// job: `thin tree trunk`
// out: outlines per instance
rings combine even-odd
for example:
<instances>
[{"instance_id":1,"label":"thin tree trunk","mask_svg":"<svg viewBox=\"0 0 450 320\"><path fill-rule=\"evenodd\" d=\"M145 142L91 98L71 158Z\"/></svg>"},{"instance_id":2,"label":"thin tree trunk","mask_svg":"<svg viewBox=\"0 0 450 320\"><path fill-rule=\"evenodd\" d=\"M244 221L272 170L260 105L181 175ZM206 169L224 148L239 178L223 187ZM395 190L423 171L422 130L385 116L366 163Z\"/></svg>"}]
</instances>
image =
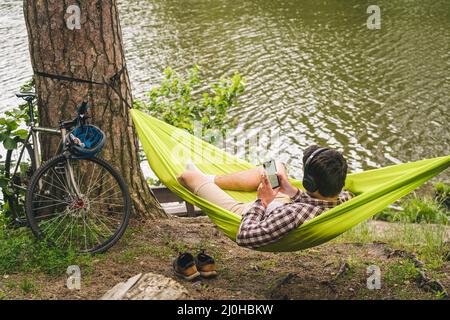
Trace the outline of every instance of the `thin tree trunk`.
<instances>
[{"instance_id":1,"label":"thin tree trunk","mask_svg":"<svg viewBox=\"0 0 450 320\"><path fill-rule=\"evenodd\" d=\"M115 0L76 1L72 0L24 0L24 11L29 39L29 46L33 69L37 71L68 76L100 82L106 81L125 65L125 61L121 29ZM57 127L60 119L68 120L74 117L76 108L83 100L87 100L91 108L89 112L92 117L92 123L100 127L107 134L107 142L101 155L113 164L121 173L128 185L135 211L142 217L161 217L165 215L158 207L142 174L138 153L138 144L133 124L127 106L111 88L97 85L55 80L35 75L35 84L38 97L39 120L42 126ZM118 82L116 88L127 102L132 106L132 96L128 72L124 71ZM54 155L58 144L58 137L41 136L41 148L45 160ZM73 22L75 11L67 10L72 4L80 8L80 21L79 28L69 28L67 23L68 19Z\"/></svg>"}]
</instances>

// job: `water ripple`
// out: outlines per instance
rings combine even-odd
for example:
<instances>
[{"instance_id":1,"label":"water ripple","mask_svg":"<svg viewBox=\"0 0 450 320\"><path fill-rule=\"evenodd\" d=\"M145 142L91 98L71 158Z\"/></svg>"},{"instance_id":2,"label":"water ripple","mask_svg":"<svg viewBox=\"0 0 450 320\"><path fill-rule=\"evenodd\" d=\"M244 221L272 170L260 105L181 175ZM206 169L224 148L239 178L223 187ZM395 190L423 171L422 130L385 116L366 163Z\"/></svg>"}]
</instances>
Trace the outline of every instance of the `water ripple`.
<instances>
[{"instance_id":1,"label":"water ripple","mask_svg":"<svg viewBox=\"0 0 450 320\"><path fill-rule=\"evenodd\" d=\"M366 29L366 5L357 0L339 1L253 0L229 3L225 0L152 0L119 0L122 28L134 94L141 98L162 76L162 71L167 65L183 71L196 63L201 65L204 76L210 80L228 76L237 71L247 78L248 86L239 106L231 111L230 117L240 121L235 134L253 136L266 130L274 130L280 133L280 157L290 159L294 170L300 171L303 148L312 143L334 146L345 152L353 171L450 153L449 112L450 90L450 14L448 1L377 1L382 10L382 30ZM26 32L22 17L21 0L3 0L0 6L0 37L2 41L0 52L0 75L1 93L0 110L8 108L16 102L12 94L31 74L27 45ZM268 149L269 154L276 147L273 143Z\"/></svg>"}]
</instances>

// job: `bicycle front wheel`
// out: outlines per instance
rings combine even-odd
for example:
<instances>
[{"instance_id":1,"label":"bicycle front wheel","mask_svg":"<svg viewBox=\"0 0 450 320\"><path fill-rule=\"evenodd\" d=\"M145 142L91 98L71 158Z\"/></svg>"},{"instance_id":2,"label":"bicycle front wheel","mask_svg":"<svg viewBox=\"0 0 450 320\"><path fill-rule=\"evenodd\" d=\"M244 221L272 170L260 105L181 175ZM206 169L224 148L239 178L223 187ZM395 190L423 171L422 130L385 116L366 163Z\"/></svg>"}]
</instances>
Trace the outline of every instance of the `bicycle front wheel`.
<instances>
[{"instance_id":1,"label":"bicycle front wheel","mask_svg":"<svg viewBox=\"0 0 450 320\"><path fill-rule=\"evenodd\" d=\"M106 251L118 241L123 234L128 224L130 216L130 197L126 186L120 175L105 161L99 158L82 159L70 158L60 155L49 160L42 167L37 170L30 183L26 197L26 211L30 226L34 234L40 239L48 241L52 245L66 249L72 249L78 252L86 252L97 253Z\"/></svg>"}]
</instances>

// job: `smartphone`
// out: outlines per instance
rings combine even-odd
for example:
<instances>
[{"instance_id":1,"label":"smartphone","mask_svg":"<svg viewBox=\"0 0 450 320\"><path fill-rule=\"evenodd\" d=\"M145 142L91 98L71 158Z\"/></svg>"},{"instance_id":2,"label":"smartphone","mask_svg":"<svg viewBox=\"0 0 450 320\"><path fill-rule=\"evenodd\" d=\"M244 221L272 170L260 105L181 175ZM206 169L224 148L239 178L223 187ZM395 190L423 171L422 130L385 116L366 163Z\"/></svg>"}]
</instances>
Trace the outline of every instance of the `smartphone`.
<instances>
[{"instance_id":1,"label":"smartphone","mask_svg":"<svg viewBox=\"0 0 450 320\"><path fill-rule=\"evenodd\" d=\"M268 179L273 189L281 187L280 186L280 184L278 176L275 174L277 173L276 162L273 160L266 162L263 165L264 168L267 174Z\"/></svg>"}]
</instances>

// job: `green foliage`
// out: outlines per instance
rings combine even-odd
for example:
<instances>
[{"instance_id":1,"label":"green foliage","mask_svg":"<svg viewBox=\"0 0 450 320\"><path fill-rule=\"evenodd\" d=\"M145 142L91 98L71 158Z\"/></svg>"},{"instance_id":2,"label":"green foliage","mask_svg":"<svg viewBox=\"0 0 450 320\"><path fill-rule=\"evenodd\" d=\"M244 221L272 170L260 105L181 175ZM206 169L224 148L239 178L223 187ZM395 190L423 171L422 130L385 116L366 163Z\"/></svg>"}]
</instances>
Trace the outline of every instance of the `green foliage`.
<instances>
[{"instance_id":1,"label":"green foliage","mask_svg":"<svg viewBox=\"0 0 450 320\"><path fill-rule=\"evenodd\" d=\"M394 210L390 208L387 208L374 215L373 219L376 220L391 222L393 221L393 218L397 212L397 211Z\"/></svg>"},{"instance_id":2,"label":"green foliage","mask_svg":"<svg viewBox=\"0 0 450 320\"><path fill-rule=\"evenodd\" d=\"M449 212L438 202L432 199L426 198L422 199L416 196L406 200L401 204L404 210L397 211L389 208L384 210L375 216L375 219L391 222L414 223L430 223L447 225L449 221Z\"/></svg>"},{"instance_id":3,"label":"green foliage","mask_svg":"<svg viewBox=\"0 0 450 320\"><path fill-rule=\"evenodd\" d=\"M19 285L21 290L26 294L32 292L36 289L36 284L34 280L29 278L23 278Z\"/></svg>"},{"instance_id":4,"label":"green foliage","mask_svg":"<svg viewBox=\"0 0 450 320\"><path fill-rule=\"evenodd\" d=\"M0 142L6 150L14 150L17 146L18 141L21 140L26 139L28 135L28 131L19 127L29 121L29 116L27 110L27 104L22 104L17 108L5 112L4 116L0 118ZM34 87L34 83L31 81L21 87L21 91L30 91Z\"/></svg>"},{"instance_id":5,"label":"green foliage","mask_svg":"<svg viewBox=\"0 0 450 320\"><path fill-rule=\"evenodd\" d=\"M414 198L407 200L404 205L404 210L400 212L396 215L396 219L394 221L406 222L419 223L423 222L426 223L448 224L448 218L446 210L438 203L430 199L421 199L415 196Z\"/></svg>"},{"instance_id":6,"label":"green foliage","mask_svg":"<svg viewBox=\"0 0 450 320\"><path fill-rule=\"evenodd\" d=\"M450 185L440 182L435 185L435 189L436 193L437 193L445 197L446 197L450 196Z\"/></svg>"},{"instance_id":7,"label":"green foliage","mask_svg":"<svg viewBox=\"0 0 450 320\"><path fill-rule=\"evenodd\" d=\"M163 186L162 182L158 179L156 179L149 177L148 179L147 177L147 182L150 186L154 187Z\"/></svg>"},{"instance_id":8,"label":"green foliage","mask_svg":"<svg viewBox=\"0 0 450 320\"><path fill-rule=\"evenodd\" d=\"M410 282L415 281L419 274L419 271L414 264L414 262L408 259L404 259L398 264L394 264L390 265L385 275L385 279L386 283L390 286L394 285L405 284L405 282Z\"/></svg>"},{"instance_id":9,"label":"green foliage","mask_svg":"<svg viewBox=\"0 0 450 320\"><path fill-rule=\"evenodd\" d=\"M450 210L450 185L443 183L437 183L435 186L435 200L443 205L448 209L446 210Z\"/></svg>"},{"instance_id":10,"label":"green foliage","mask_svg":"<svg viewBox=\"0 0 450 320\"><path fill-rule=\"evenodd\" d=\"M22 104L10 111L6 111L3 117L0 117L0 142L5 150L13 150L19 148L19 142L26 139L28 136L28 130L23 129L23 125L29 122L28 108L27 104ZM8 180L5 176L5 166L3 161L0 164L0 188L2 189L3 195L10 194L7 188ZM30 81L21 87L21 91L33 91L34 85L34 81ZM0 212L9 213L8 203L0 203ZM19 173L24 174L27 169L27 164L23 162L23 167L21 167ZM3 156L0 160L4 161Z\"/></svg>"},{"instance_id":11,"label":"green foliage","mask_svg":"<svg viewBox=\"0 0 450 320\"><path fill-rule=\"evenodd\" d=\"M40 242L35 239L28 228L13 229L9 227L9 223L8 218L4 215L0 214L0 274L4 274L20 272L42 272L53 275L63 274L69 265L78 265L89 269L93 263L90 255L80 255L73 251L66 251L48 246L46 242Z\"/></svg>"},{"instance_id":12,"label":"green foliage","mask_svg":"<svg viewBox=\"0 0 450 320\"><path fill-rule=\"evenodd\" d=\"M445 299L447 297L447 293L444 291L438 291L435 293L435 297L438 299Z\"/></svg>"},{"instance_id":13,"label":"green foliage","mask_svg":"<svg viewBox=\"0 0 450 320\"><path fill-rule=\"evenodd\" d=\"M147 111L152 115L170 124L188 131L193 134L196 123L200 124L202 137L211 136L209 143L214 141L214 134L219 130L223 134L230 124L226 123L227 117L227 111L237 104L237 97L241 95L244 91L245 86L243 78L237 72L231 79L222 79L216 83L209 85L203 83L199 75L200 68L196 65L182 76L169 67L164 72L165 75L160 85L152 89L148 95L150 102L136 101L134 104L135 108Z\"/></svg>"}]
</instances>

